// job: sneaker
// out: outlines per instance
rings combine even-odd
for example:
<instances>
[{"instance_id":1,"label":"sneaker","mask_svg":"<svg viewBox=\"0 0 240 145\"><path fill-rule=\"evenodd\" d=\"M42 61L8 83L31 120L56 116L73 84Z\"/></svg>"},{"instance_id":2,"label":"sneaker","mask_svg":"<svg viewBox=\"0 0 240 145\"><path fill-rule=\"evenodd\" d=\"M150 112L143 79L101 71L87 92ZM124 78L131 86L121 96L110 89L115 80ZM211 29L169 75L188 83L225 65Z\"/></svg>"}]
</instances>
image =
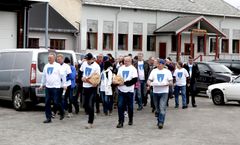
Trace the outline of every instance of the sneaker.
<instances>
[{"instance_id":1,"label":"sneaker","mask_svg":"<svg viewBox=\"0 0 240 145\"><path fill-rule=\"evenodd\" d=\"M158 123L158 128L161 129L163 128L163 124L162 123Z\"/></svg>"},{"instance_id":2,"label":"sneaker","mask_svg":"<svg viewBox=\"0 0 240 145\"><path fill-rule=\"evenodd\" d=\"M104 116L108 116L108 112L103 113L106 115Z\"/></svg>"},{"instance_id":3,"label":"sneaker","mask_svg":"<svg viewBox=\"0 0 240 145\"><path fill-rule=\"evenodd\" d=\"M90 123L84 127L86 128L84 129L89 129L93 128L93 124L90 124Z\"/></svg>"},{"instance_id":4,"label":"sneaker","mask_svg":"<svg viewBox=\"0 0 240 145\"><path fill-rule=\"evenodd\" d=\"M43 121L43 123L51 123L52 122L51 119L46 119L48 120Z\"/></svg>"},{"instance_id":5,"label":"sneaker","mask_svg":"<svg viewBox=\"0 0 240 145\"><path fill-rule=\"evenodd\" d=\"M73 114L72 113L68 113L67 118L72 118L73 116Z\"/></svg>"},{"instance_id":6,"label":"sneaker","mask_svg":"<svg viewBox=\"0 0 240 145\"><path fill-rule=\"evenodd\" d=\"M140 107L136 109L138 110L136 111L140 111L144 108Z\"/></svg>"},{"instance_id":7,"label":"sneaker","mask_svg":"<svg viewBox=\"0 0 240 145\"><path fill-rule=\"evenodd\" d=\"M117 123L119 124L115 127L118 128L123 128L123 123Z\"/></svg>"},{"instance_id":8,"label":"sneaker","mask_svg":"<svg viewBox=\"0 0 240 145\"><path fill-rule=\"evenodd\" d=\"M175 108L179 108L179 106L177 105L175 105Z\"/></svg>"},{"instance_id":9,"label":"sneaker","mask_svg":"<svg viewBox=\"0 0 240 145\"><path fill-rule=\"evenodd\" d=\"M57 114L53 113L52 112L52 116L50 117L55 118L55 115Z\"/></svg>"},{"instance_id":10,"label":"sneaker","mask_svg":"<svg viewBox=\"0 0 240 145\"><path fill-rule=\"evenodd\" d=\"M125 110L124 114L125 118L128 118L128 114Z\"/></svg>"}]
</instances>

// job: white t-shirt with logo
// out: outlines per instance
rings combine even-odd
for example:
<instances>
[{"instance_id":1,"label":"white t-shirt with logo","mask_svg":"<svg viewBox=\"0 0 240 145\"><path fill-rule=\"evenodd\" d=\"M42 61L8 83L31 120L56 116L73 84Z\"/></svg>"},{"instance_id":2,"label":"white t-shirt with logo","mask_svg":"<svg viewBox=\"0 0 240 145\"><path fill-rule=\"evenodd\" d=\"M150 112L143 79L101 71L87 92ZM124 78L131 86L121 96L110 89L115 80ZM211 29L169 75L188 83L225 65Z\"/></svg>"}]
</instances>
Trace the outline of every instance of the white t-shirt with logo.
<instances>
[{"instance_id":1,"label":"white t-shirt with logo","mask_svg":"<svg viewBox=\"0 0 240 145\"><path fill-rule=\"evenodd\" d=\"M124 65L120 67L118 71L117 75L121 76L124 80L124 82L132 80L133 78L137 78L138 77L137 70L133 65L131 65L127 67ZM122 92L126 92L124 93L130 92L134 92L134 85L131 86L121 85L122 86L118 86L118 89Z\"/></svg>"},{"instance_id":2,"label":"white t-shirt with logo","mask_svg":"<svg viewBox=\"0 0 240 145\"><path fill-rule=\"evenodd\" d=\"M189 75L186 69L185 68L181 68L181 69L176 68L176 70L175 70L173 75L176 79L176 85L179 86L185 86L186 84L186 78L190 76Z\"/></svg>"},{"instance_id":3,"label":"white t-shirt with logo","mask_svg":"<svg viewBox=\"0 0 240 145\"><path fill-rule=\"evenodd\" d=\"M65 63L61 64L63 65L60 64L61 68L61 70L64 76L67 77L67 75L72 73L70 65L69 65ZM71 84L71 80L70 80L66 81L65 87L66 86L70 86ZM63 82L62 82L61 86L64 86Z\"/></svg>"},{"instance_id":4,"label":"white t-shirt with logo","mask_svg":"<svg viewBox=\"0 0 240 145\"><path fill-rule=\"evenodd\" d=\"M144 69L144 62L142 61L138 61L138 70L139 80L145 80Z\"/></svg>"},{"instance_id":5,"label":"white t-shirt with logo","mask_svg":"<svg viewBox=\"0 0 240 145\"><path fill-rule=\"evenodd\" d=\"M84 72L83 73L83 77L87 77L85 78L89 77L94 73L98 73L100 76L100 66L95 62L94 62L90 65L86 62L88 61L84 61L80 68L80 71ZM93 87L93 85L89 83L85 82L83 82L83 86L84 88L88 88Z\"/></svg>"},{"instance_id":6,"label":"white t-shirt with logo","mask_svg":"<svg viewBox=\"0 0 240 145\"><path fill-rule=\"evenodd\" d=\"M44 66L42 79L41 81L41 85L44 86L44 85L48 88L60 88L61 86L61 78L64 84L66 81L66 76L65 78L62 70L61 72L61 65L58 63L55 62L52 64L49 63Z\"/></svg>"},{"instance_id":7,"label":"white t-shirt with logo","mask_svg":"<svg viewBox=\"0 0 240 145\"><path fill-rule=\"evenodd\" d=\"M157 68L152 70L149 76L149 80L152 81L151 86L153 86L153 93L168 93L169 91L169 81L173 80L172 74L169 70L164 68L161 70Z\"/></svg>"}]
</instances>

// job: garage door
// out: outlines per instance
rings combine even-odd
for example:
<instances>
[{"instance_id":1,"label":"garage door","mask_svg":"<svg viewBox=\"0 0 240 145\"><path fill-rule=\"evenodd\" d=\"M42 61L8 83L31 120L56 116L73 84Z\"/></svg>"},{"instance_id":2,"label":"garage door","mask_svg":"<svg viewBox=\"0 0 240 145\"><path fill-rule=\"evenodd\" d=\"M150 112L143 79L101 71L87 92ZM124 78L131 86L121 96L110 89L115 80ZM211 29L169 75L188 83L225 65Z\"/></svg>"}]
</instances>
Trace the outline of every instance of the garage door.
<instances>
[{"instance_id":1,"label":"garage door","mask_svg":"<svg viewBox=\"0 0 240 145\"><path fill-rule=\"evenodd\" d=\"M9 48L16 48L17 46L17 14L14 12L6 12L0 11L0 49Z\"/></svg>"}]
</instances>

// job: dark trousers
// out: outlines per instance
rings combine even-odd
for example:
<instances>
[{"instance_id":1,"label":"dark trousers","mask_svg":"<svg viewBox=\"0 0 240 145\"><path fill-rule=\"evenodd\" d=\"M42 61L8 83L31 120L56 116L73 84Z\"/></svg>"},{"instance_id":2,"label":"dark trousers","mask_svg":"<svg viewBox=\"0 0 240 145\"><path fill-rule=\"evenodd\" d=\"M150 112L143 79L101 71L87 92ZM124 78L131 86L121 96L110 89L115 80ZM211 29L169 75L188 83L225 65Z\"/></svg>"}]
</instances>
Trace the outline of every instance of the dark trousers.
<instances>
[{"instance_id":1,"label":"dark trousers","mask_svg":"<svg viewBox=\"0 0 240 145\"><path fill-rule=\"evenodd\" d=\"M61 101L60 100L59 94L60 92L60 88L46 88L45 93L45 114L47 119L50 120L51 120L52 113L51 110L51 102L53 99L54 105L54 107L57 109L55 110L59 110L61 116L65 115L64 114L64 112Z\"/></svg>"},{"instance_id":2,"label":"dark trousers","mask_svg":"<svg viewBox=\"0 0 240 145\"><path fill-rule=\"evenodd\" d=\"M119 123L124 123L124 112L126 107L128 110L129 121L132 122L133 120L133 110L134 94L133 92L129 92L125 93L120 91L118 91L118 109Z\"/></svg>"},{"instance_id":3,"label":"dark trousers","mask_svg":"<svg viewBox=\"0 0 240 145\"><path fill-rule=\"evenodd\" d=\"M64 97L64 108L66 111L67 109L69 113L72 113L72 105L74 106L76 114L77 113L79 112L79 107L77 99L77 97L73 95L74 88L71 88L71 86L68 86Z\"/></svg>"},{"instance_id":4,"label":"dark trousers","mask_svg":"<svg viewBox=\"0 0 240 145\"><path fill-rule=\"evenodd\" d=\"M196 95L196 87L195 83L190 83L190 86L187 86L186 89L186 100L188 105L190 101L189 100L191 94L191 97L192 105L196 105L195 97Z\"/></svg>"},{"instance_id":5,"label":"dark trousers","mask_svg":"<svg viewBox=\"0 0 240 145\"><path fill-rule=\"evenodd\" d=\"M89 116L88 121L88 123L93 124L94 118L94 106L96 99L97 88L96 87L93 87L89 88L83 88L84 103L84 107L86 112Z\"/></svg>"}]
</instances>

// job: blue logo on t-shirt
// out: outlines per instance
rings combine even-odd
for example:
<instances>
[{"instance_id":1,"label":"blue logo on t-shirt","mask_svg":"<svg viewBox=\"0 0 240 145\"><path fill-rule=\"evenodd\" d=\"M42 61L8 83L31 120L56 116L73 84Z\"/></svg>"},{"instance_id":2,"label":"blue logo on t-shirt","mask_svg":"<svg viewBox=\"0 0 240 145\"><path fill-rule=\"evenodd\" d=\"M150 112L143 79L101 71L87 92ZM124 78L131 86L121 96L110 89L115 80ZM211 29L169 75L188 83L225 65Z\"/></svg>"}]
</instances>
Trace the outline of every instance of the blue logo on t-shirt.
<instances>
[{"instance_id":1,"label":"blue logo on t-shirt","mask_svg":"<svg viewBox=\"0 0 240 145\"><path fill-rule=\"evenodd\" d=\"M157 76L158 82L162 82L164 78L164 74L157 74Z\"/></svg>"},{"instance_id":2,"label":"blue logo on t-shirt","mask_svg":"<svg viewBox=\"0 0 240 145\"><path fill-rule=\"evenodd\" d=\"M51 67L48 67L47 70L47 74L51 75L53 73L53 69L55 68Z\"/></svg>"},{"instance_id":3,"label":"blue logo on t-shirt","mask_svg":"<svg viewBox=\"0 0 240 145\"><path fill-rule=\"evenodd\" d=\"M139 70L143 70L144 68L143 69L143 64L140 64L139 66L138 64Z\"/></svg>"},{"instance_id":4,"label":"blue logo on t-shirt","mask_svg":"<svg viewBox=\"0 0 240 145\"><path fill-rule=\"evenodd\" d=\"M124 79L124 80L128 78L129 74L129 71L124 71L123 70L122 75Z\"/></svg>"},{"instance_id":5,"label":"blue logo on t-shirt","mask_svg":"<svg viewBox=\"0 0 240 145\"><path fill-rule=\"evenodd\" d=\"M177 76L178 74L178 78L182 78L183 74L183 72L178 72Z\"/></svg>"},{"instance_id":6,"label":"blue logo on t-shirt","mask_svg":"<svg viewBox=\"0 0 240 145\"><path fill-rule=\"evenodd\" d=\"M91 74L92 68L86 67L85 70L85 76L89 76Z\"/></svg>"}]
</instances>

